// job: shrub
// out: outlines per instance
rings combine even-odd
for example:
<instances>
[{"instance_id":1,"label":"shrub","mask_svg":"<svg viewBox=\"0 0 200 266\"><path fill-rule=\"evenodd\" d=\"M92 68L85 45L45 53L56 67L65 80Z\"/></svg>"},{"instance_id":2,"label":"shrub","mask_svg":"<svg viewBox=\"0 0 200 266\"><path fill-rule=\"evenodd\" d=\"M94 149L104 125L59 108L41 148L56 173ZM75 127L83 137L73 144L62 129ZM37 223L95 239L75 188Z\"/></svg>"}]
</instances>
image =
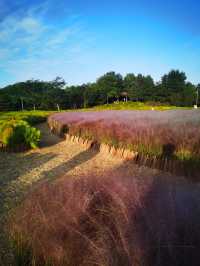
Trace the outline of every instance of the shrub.
<instances>
[{"instance_id":1,"label":"shrub","mask_svg":"<svg viewBox=\"0 0 200 266\"><path fill-rule=\"evenodd\" d=\"M20 145L24 145L28 148L36 148L40 139L40 132L39 130L35 128L30 126L27 122L20 120L11 120L11 121L3 123L1 126L0 131L0 140L4 145L6 147L15 148Z\"/></svg>"}]
</instances>

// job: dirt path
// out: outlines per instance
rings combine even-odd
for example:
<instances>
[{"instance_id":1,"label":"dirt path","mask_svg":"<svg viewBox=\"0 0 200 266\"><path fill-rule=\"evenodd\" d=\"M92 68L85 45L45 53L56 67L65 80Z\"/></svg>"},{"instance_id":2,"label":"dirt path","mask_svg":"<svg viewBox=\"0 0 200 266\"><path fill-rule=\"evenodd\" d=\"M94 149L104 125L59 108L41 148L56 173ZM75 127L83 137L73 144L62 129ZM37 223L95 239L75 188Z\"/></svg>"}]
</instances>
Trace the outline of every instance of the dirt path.
<instances>
[{"instance_id":1,"label":"dirt path","mask_svg":"<svg viewBox=\"0 0 200 266\"><path fill-rule=\"evenodd\" d=\"M95 173L101 173L108 170L120 167L133 172L133 176L144 176L146 177L158 175L158 171L149 169L144 167L138 167L132 164L130 168L124 163L122 159L112 157L112 156L103 154L93 150L87 150L79 145L67 142L50 133L46 124L41 124L39 127L42 133L42 138L40 148L29 152L19 154L4 153L0 153L0 227L2 228L9 211L19 203L28 192L41 182L53 180L67 173L75 177L81 174L87 174L91 170ZM3 229L0 232L0 264L5 266L10 265L9 250Z\"/></svg>"}]
</instances>

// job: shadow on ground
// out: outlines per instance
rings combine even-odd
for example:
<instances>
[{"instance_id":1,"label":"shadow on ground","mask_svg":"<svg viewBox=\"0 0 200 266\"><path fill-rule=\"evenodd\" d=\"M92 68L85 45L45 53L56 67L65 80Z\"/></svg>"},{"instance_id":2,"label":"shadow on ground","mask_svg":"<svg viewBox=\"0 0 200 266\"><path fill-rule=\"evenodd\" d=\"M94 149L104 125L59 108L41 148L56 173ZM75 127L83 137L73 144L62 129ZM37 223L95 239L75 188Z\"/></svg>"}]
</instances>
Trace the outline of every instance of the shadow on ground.
<instances>
[{"instance_id":1,"label":"shadow on ground","mask_svg":"<svg viewBox=\"0 0 200 266\"><path fill-rule=\"evenodd\" d=\"M2 189L2 187L6 185L10 182L15 180L20 176L22 176L28 172L44 164L53 159L53 158L57 155L51 152L50 152L46 154L41 154L38 152L34 153L32 153L24 155L20 154L11 154L13 155L7 154L0 154L0 189Z\"/></svg>"},{"instance_id":2,"label":"shadow on ground","mask_svg":"<svg viewBox=\"0 0 200 266\"><path fill-rule=\"evenodd\" d=\"M38 125L37 124L37 128L41 131L41 135L40 148L43 148L52 146L57 144L61 142L62 140L63 142L63 139L52 133L51 133L49 128L47 124L48 123L42 123Z\"/></svg>"},{"instance_id":3,"label":"shadow on ground","mask_svg":"<svg viewBox=\"0 0 200 266\"><path fill-rule=\"evenodd\" d=\"M34 169L46 163L54 158L56 154L50 152L46 154L42 154L35 152L37 153L23 154L13 154L1 153L0 156L0 265L5 266L12 265L12 254L8 251L10 251L9 242L3 229L6 224L6 220L10 210L14 208L22 199L27 192L31 185L27 182L30 180L19 180L19 178Z\"/></svg>"},{"instance_id":4,"label":"shadow on ground","mask_svg":"<svg viewBox=\"0 0 200 266\"><path fill-rule=\"evenodd\" d=\"M86 150L79 153L79 154L74 156L74 157L67 161L50 170L42 172L42 180L53 180L57 178L61 177L66 174L70 171L74 169L75 167L79 166L84 163L90 160L96 156L99 152L99 150L97 149L92 149L90 148Z\"/></svg>"}]
</instances>

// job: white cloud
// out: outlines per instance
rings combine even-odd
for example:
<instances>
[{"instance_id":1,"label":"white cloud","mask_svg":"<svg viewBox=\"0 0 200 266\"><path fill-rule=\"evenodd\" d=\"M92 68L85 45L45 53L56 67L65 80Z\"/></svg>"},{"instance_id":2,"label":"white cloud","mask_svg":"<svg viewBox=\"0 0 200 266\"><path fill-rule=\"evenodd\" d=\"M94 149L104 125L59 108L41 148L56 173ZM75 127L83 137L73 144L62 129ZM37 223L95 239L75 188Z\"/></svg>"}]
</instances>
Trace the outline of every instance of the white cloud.
<instances>
[{"instance_id":1,"label":"white cloud","mask_svg":"<svg viewBox=\"0 0 200 266\"><path fill-rule=\"evenodd\" d=\"M42 24L40 20L36 18L30 17L17 18L15 17L7 17L0 25L0 45L4 44L9 46L11 44L15 44L17 40L21 38L22 39L30 35L35 36L35 37L40 35L44 32L45 28Z\"/></svg>"},{"instance_id":2,"label":"white cloud","mask_svg":"<svg viewBox=\"0 0 200 266\"><path fill-rule=\"evenodd\" d=\"M54 47L58 45L62 44L76 32L77 30L72 27L70 28L71 27L67 28L58 32L59 31L55 31L55 32L50 38L48 41L48 47L51 48L49 47Z\"/></svg>"},{"instance_id":3,"label":"white cloud","mask_svg":"<svg viewBox=\"0 0 200 266\"><path fill-rule=\"evenodd\" d=\"M28 10L21 16L16 15L7 17L4 21L0 23L0 68L7 72L9 76L14 76L16 81L24 80L32 78L49 79L53 78L57 75L61 75L68 71L67 68L70 69L70 64L77 63L81 57L90 46L90 41L92 40L82 24L80 16L74 15L67 17L64 21L60 21L58 25L52 24L48 21L44 15L49 10L46 1L42 9L41 6L37 6Z\"/></svg>"},{"instance_id":4,"label":"white cloud","mask_svg":"<svg viewBox=\"0 0 200 266\"><path fill-rule=\"evenodd\" d=\"M21 20L18 26L18 27L26 32L26 33L31 34L41 32L41 23L37 20L31 17L25 17L25 18Z\"/></svg>"}]
</instances>

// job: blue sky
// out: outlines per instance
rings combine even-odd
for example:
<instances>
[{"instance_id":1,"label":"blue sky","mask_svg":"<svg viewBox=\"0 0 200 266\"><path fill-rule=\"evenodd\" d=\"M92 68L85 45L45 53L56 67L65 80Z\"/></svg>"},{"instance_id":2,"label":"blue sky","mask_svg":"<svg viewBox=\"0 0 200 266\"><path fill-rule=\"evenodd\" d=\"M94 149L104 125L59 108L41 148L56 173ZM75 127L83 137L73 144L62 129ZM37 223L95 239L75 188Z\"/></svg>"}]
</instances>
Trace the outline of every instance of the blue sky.
<instances>
[{"instance_id":1,"label":"blue sky","mask_svg":"<svg viewBox=\"0 0 200 266\"><path fill-rule=\"evenodd\" d=\"M62 76L68 84L78 84L95 81L97 77L111 70L124 74L132 72L152 75L157 82L162 75L172 69L179 69L185 71L189 80L195 83L200 83L200 21L199 17L200 3L196 0L169 1L147 0L100 1L90 0L52 0L48 1L34 0L0 0L0 88L8 84L33 78L45 80L51 80L58 76Z\"/></svg>"}]
</instances>

